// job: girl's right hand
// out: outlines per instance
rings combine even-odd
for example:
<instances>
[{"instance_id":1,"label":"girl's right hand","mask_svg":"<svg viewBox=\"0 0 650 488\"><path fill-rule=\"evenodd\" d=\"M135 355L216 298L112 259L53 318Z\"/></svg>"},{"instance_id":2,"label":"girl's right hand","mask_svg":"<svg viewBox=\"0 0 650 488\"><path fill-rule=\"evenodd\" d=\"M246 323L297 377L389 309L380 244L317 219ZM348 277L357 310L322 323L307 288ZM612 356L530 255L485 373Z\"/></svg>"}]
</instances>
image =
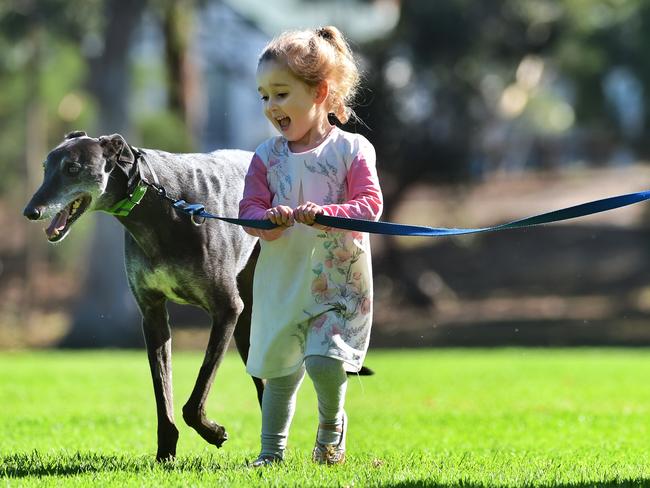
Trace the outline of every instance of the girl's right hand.
<instances>
[{"instance_id":1,"label":"girl's right hand","mask_svg":"<svg viewBox=\"0 0 650 488\"><path fill-rule=\"evenodd\" d=\"M293 226L294 223L293 210L291 207L280 205L266 210L264 218L269 220L273 223L279 226L288 227Z\"/></svg>"}]
</instances>

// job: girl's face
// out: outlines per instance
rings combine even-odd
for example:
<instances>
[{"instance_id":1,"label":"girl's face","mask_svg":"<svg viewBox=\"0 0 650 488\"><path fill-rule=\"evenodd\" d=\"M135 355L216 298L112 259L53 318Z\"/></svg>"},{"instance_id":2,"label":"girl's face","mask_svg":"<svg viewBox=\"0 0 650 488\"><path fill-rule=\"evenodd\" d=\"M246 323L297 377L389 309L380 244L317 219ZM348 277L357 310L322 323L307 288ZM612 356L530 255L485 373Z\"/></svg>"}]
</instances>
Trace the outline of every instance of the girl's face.
<instances>
[{"instance_id":1,"label":"girl's face","mask_svg":"<svg viewBox=\"0 0 650 488\"><path fill-rule=\"evenodd\" d=\"M290 143L290 148L305 150L316 146L329 131L331 127L328 121L324 102L327 96L327 85L316 87L311 87L298 78L284 65L275 61L264 61L258 66L257 73L258 90L262 98L264 114L274 126Z\"/></svg>"}]
</instances>

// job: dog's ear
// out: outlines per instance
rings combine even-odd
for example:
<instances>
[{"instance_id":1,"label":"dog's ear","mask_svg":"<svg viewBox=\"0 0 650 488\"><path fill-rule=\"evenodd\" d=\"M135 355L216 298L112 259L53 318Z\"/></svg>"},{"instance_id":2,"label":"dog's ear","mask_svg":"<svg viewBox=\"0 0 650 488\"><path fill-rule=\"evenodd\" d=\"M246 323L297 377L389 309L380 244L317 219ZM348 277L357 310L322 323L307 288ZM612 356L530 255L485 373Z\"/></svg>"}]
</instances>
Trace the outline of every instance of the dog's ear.
<instances>
[{"instance_id":1,"label":"dog's ear","mask_svg":"<svg viewBox=\"0 0 650 488\"><path fill-rule=\"evenodd\" d=\"M115 134L108 136L99 136L99 142L103 150L104 157L106 158L108 171L112 170L115 164L118 164L128 175L128 171L124 166L131 164L135 161L135 157L129 146L121 134Z\"/></svg>"},{"instance_id":2,"label":"dog's ear","mask_svg":"<svg viewBox=\"0 0 650 488\"><path fill-rule=\"evenodd\" d=\"M87 136L86 132L82 131L73 131L65 135L64 139L66 140L75 138Z\"/></svg>"}]
</instances>

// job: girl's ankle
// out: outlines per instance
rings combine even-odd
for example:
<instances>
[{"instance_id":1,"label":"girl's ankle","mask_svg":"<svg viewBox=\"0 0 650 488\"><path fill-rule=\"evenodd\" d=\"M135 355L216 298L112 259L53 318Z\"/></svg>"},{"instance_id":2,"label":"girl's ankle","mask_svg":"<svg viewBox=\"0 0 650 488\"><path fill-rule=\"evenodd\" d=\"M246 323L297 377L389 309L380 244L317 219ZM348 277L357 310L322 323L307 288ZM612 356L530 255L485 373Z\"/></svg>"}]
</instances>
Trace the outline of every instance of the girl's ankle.
<instances>
[{"instance_id":1,"label":"girl's ankle","mask_svg":"<svg viewBox=\"0 0 650 488\"><path fill-rule=\"evenodd\" d=\"M337 425L335 424L319 424L317 435L317 443L324 445L339 445L342 435L342 424Z\"/></svg>"}]
</instances>

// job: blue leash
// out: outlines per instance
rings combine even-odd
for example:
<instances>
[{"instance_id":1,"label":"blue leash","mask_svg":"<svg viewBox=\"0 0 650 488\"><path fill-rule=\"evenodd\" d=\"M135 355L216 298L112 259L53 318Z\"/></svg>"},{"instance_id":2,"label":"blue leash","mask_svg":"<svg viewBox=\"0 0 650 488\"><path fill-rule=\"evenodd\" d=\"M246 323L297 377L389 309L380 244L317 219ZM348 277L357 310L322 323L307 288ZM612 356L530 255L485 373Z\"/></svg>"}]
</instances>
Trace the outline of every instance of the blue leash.
<instances>
[{"instance_id":1,"label":"blue leash","mask_svg":"<svg viewBox=\"0 0 650 488\"><path fill-rule=\"evenodd\" d=\"M533 226L566 220L607 211L641 202L650 199L650 190L640 192L611 197L582 204L490 227L476 228L437 228L425 226L419 226L369 220L317 215L315 221L319 224L340 229L386 235L407 236L427 236L436 237L489 232ZM268 220L258 220L231 218L213 215L205 210L205 206L200 204L190 204L182 200L178 200L173 203L174 208L191 216L192 221L196 223L195 217L215 219L238 225L265 230L269 230L278 227Z\"/></svg>"}]
</instances>

